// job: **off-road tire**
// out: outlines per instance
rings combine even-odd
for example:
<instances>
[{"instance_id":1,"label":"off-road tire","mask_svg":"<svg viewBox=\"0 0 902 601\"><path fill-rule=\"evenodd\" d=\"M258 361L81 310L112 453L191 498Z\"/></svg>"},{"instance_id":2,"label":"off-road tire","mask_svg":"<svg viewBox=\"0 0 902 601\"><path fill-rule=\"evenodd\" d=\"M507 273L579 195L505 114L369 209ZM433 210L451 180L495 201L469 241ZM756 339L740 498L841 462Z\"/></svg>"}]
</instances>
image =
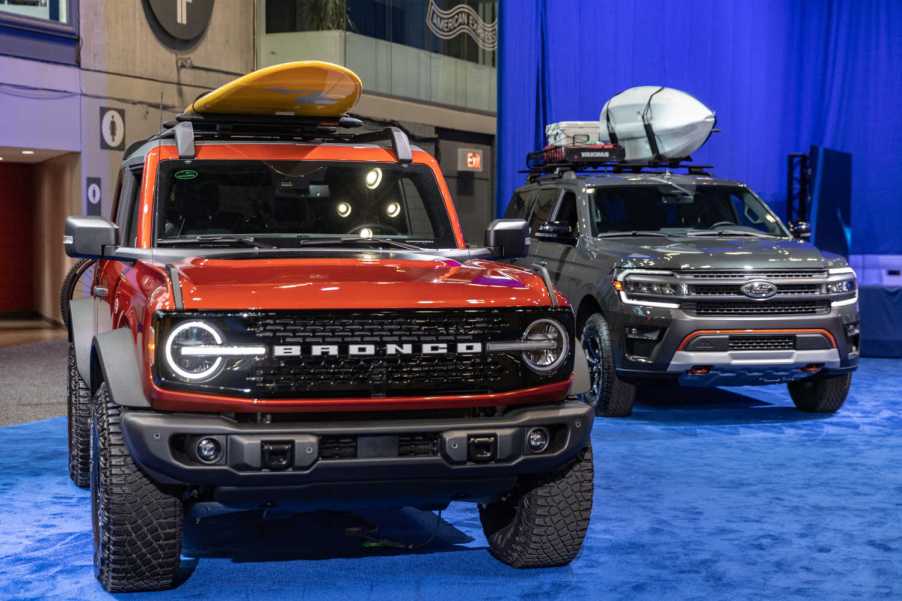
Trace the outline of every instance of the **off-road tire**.
<instances>
[{"instance_id":1,"label":"off-road tire","mask_svg":"<svg viewBox=\"0 0 902 601\"><path fill-rule=\"evenodd\" d=\"M790 382L788 387L791 398L798 409L805 412L826 413L833 413L839 410L846 400L851 384L851 373L831 376L818 376Z\"/></svg>"},{"instance_id":2,"label":"off-road tire","mask_svg":"<svg viewBox=\"0 0 902 601\"><path fill-rule=\"evenodd\" d=\"M71 324L71 317L69 304L73 296L74 289L78 282L84 274L94 263L95 259L81 259L74 264L68 272L60 288L60 314L64 324L68 329Z\"/></svg>"},{"instance_id":3,"label":"off-road tire","mask_svg":"<svg viewBox=\"0 0 902 601\"><path fill-rule=\"evenodd\" d=\"M68 353L68 378L67 401L68 425L68 466L70 478L77 487L88 488L90 483L91 458L91 427L92 405L91 392L77 370L74 345L70 343Z\"/></svg>"},{"instance_id":4,"label":"off-road tire","mask_svg":"<svg viewBox=\"0 0 902 601\"><path fill-rule=\"evenodd\" d=\"M590 391L584 395L586 401L595 407L596 415L607 417L623 417L631 415L637 392L637 386L618 377L614 366L612 340L609 327L604 317L598 312L588 317L581 330L580 340L584 350L588 364L591 383Z\"/></svg>"},{"instance_id":5,"label":"off-road tire","mask_svg":"<svg viewBox=\"0 0 902 601\"><path fill-rule=\"evenodd\" d=\"M180 562L183 515L183 504L177 490L166 488L149 479L133 462L123 438L121 427L121 409L112 399L104 382L96 392L92 433L92 464L91 477L95 575L108 592L154 591L170 588L175 584Z\"/></svg>"},{"instance_id":6,"label":"off-road tire","mask_svg":"<svg viewBox=\"0 0 902 601\"><path fill-rule=\"evenodd\" d=\"M499 500L479 508L480 520L492 554L502 562L517 568L551 567L567 565L576 557L582 546L589 523L593 497L593 464L591 447L586 446L572 463L555 473L539 477L523 478L512 492Z\"/></svg>"}]
</instances>

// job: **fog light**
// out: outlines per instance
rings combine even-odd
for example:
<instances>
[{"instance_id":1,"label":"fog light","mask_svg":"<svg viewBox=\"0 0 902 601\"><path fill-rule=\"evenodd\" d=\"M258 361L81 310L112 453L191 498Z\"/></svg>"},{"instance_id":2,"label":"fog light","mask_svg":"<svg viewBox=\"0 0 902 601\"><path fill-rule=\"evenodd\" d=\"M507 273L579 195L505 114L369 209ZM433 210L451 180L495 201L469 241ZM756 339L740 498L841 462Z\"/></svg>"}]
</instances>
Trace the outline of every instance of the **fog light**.
<instances>
[{"instance_id":1,"label":"fog light","mask_svg":"<svg viewBox=\"0 0 902 601\"><path fill-rule=\"evenodd\" d=\"M211 464L219 461L222 455L222 448L220 444L216 439L210 438L201 438L196 445L196 454L199 460L205 463Z\"/></svg>"},{"instance_id":2,"label":"fog light","mask_svg":"<svg viewBox=\"0 0 902 601\"><path fill-rule=\"evenodd\" d=\"M538 454L543 452L549 447L550 438L548 430L542 427L531 428L527 434L527 446L530 452L534 454Z\"/></svg>"}]
</instances>

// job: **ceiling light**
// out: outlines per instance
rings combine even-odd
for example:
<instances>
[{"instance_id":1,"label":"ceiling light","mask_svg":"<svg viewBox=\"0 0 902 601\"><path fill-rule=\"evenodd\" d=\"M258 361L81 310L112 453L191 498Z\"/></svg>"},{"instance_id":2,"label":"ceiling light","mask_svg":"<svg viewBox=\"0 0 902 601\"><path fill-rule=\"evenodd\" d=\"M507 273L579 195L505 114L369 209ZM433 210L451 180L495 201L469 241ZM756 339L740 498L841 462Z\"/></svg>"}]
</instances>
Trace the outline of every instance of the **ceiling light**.
<instances>
[{"instance_id":1,"label":"ceiling light","mask_svg":"<svg viewBox=\"0 0 902 601\"><path fill-rule=\"evenodd\" d=\"M22 149L21 154L26 155L34 155L36 151L32 150L23 150Z\"/></svg>"},{"instance_id":2,"label":"ceiling light","mask_svg":"<svg viewBox=\"0 0 902 601\"><path fill-rule=\"evenodd\" d=\"M361 238L366 239L372 239L374 234L372 229L367 227L365 227L360 230L359 234Z\"/></svg>"},{"instance_id":3,"label":"ceiling light","mask_svg":"<svg viewBox=\"0 0 902 601\"><path fill-rule=\"evenodd\" d=\"M368 189L373 190L379 187L381 183L382 179L382 172L380 168L375 168L369 171L368 171L365 177L365 184Z\"/></svg>"},{"instance_id":4,"label":"ceiling light","mask_svg":"<svg viewBox=\"0 0 902 601\"><path fill-rule=\"evenodd\" d=\"M386 213L388 217L392 218L396 218L400 215L401 211L401 205L397 202L390 202L386 207Z\"/></svg>"},{"instance_id":5,"label":"ceiling light","mask_svg":"<svg viewBox=\"0 0 902 601\"><path fill-rule=\"evenodd\" d=\"M350 216L352 209L350 203L342 201L337 204L336 209L338 216L342 218L346 218Z\"/></svg>"}]
</instances>

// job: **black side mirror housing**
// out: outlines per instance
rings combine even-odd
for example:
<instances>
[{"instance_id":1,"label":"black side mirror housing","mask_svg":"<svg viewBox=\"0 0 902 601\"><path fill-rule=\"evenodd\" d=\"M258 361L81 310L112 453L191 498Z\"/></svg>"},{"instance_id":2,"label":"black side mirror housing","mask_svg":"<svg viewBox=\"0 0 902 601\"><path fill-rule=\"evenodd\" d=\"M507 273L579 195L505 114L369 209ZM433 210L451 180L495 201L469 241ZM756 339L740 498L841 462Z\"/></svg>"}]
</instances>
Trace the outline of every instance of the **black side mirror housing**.
<instances>
[{"instance_id":1,"label":"black side mirror housing","mask_svg":"<svg viewBox=\"0 0 902 601\"><path fill-rule=\"evenodd\" d=\"M810 223L803 221L797 221L799 222L792 223L789 228L792 235L796 238L802 240L810 240L811 234Z\"/></svg>"},{"instance_id":2,"label":"black side mirror housing","mask_svg":"<svg viewBox=\"0 0 902 601\"><path fill-rule=\"evenodd\" d=\"M103 218L94 216L69 216L65 224L64 246L67 255L76 258L103 258L106 246L111 250L118 244L118 226Z\"/></svg>"},{"instance_id":3,"label":"black side mirror housing","mask_svg":"<svg viewBox=\"0 0 902 601\"><path fill-rule=\"evenodd\" d=\"M492 249L494 256L501 259L510 259L523 257L528 254L529 227L527 221L520 219L498 219L491 222L488 226L485 233L485 245Z\"/></svg>"},{"instance_id":4,"label":"black side mirror housing","mask_svg":"<svg viewBox=\"0 0 902 601\"><path fill-rule=\"evenodd\" d=\"M534 234L535 238L540 240L565 244L574 244L576 241L576 237L571 226L565 222L557 221L549 221L539 226L538 230Z\"/></svg>"}]
</instances>

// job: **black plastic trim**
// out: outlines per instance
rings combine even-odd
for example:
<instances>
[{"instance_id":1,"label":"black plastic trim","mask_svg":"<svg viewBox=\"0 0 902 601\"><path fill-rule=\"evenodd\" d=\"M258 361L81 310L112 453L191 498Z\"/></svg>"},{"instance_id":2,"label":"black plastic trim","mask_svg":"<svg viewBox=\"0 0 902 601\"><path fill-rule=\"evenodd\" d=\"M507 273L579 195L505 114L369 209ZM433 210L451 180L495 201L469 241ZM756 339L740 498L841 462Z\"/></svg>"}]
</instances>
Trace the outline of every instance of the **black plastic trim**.
<instances>
[{"instance_id":1,"label":"black plastic trim","mask_svg":"<svg viewBox=\"0 0 902 601\"><path fill-rule=\"evenodd\" d=\"M106 383L115 402L123 407L150 408L150 403L144 394L141 376L141 363L136 353L136 346L131 329L124 327L97 335L94 344L94 357L103 379Z\"/></svg>"}]
</instances>

